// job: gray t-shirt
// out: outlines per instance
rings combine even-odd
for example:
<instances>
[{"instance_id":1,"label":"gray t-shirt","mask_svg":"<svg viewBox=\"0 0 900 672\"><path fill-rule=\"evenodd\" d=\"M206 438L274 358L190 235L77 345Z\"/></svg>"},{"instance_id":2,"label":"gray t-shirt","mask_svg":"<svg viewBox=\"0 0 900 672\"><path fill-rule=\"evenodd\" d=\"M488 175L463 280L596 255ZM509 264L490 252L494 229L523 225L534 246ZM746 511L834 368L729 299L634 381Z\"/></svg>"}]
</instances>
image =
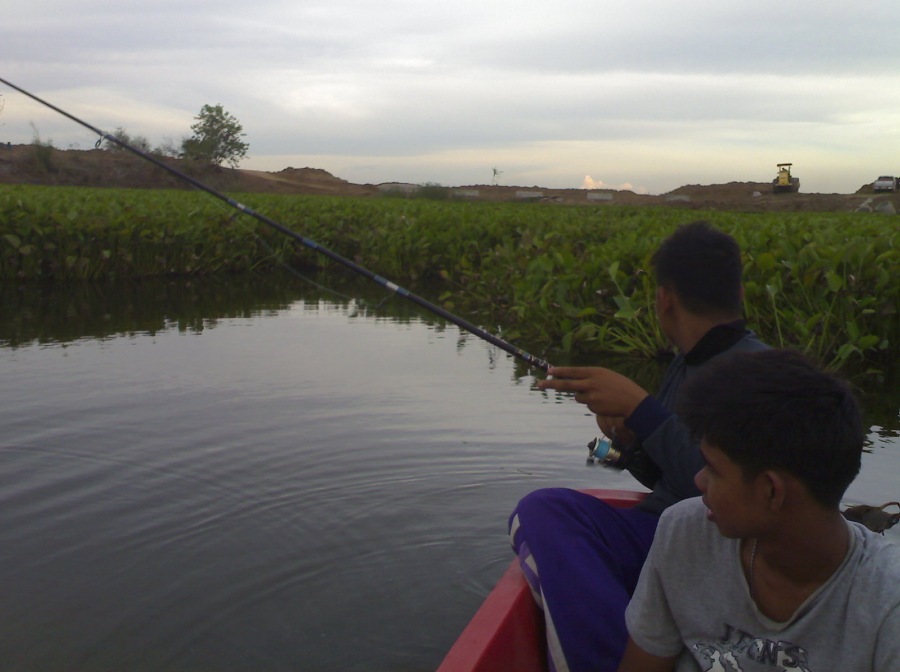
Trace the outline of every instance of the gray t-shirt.
<instances>
[{"instance_id":1,"label":"gray t-shirt","mask_svg":"<svg viewBox=\"0 0 900 672\"><path fill-rule=\"evenodd\" d=\"M854 523L849 523L852 544L840 568L785 622L776 622L762 614L751 599L740 561L740 540L724 538L706 517L706 508L699 497L677 503L663 513L636 591L625 613L628 630L635 642L648 653L663 657L678 655L676 671L767 672L900 672L900 546Z\"/></svg>"}]
</instances>

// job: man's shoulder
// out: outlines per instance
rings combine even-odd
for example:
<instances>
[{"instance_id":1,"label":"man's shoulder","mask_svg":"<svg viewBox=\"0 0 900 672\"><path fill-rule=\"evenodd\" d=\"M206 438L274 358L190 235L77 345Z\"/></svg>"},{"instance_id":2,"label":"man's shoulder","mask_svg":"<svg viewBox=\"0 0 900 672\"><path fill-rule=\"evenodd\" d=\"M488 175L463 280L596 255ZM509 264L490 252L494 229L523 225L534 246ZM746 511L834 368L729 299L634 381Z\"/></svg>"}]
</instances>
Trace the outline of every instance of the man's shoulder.
<instances>
[{"instance_id":1,"label":"man's shoulder","mask_svg":"<svg viewBox=\"0 0 900 672\"><path fill-rule=\"evenodd\" d=\"M667 508L661 515L654 539L654 547L658 547L655 556L655 563L659 571L669 577L678 576L685 580L689 578L697 579L699 575L708 575L710 571L708 563L713 558L723 558L728 548L735 541L727 539L720 534L715 524L708 519L706 507L700 497L681 500Z\"/></svg>"},{"instance_id":2,"label":"man's shoulder","mask_svg":"<svg viewBox=\"0 0 900 672\"><path fill-rule=\"evenodd\" d=\"M707 363L740 354L751 353L771 349L771 346L759 339L755 333L748 330L744 336L731 345L728 349L724 350L710 359Z\"/></svg>"},{"instance_id":3,"label":"man's shoulder","mask_svg":"<svg viewBox=\"0 0 900 672\"><path fill-rule=\"evenodd\" d=\"M666 529L673 529L676 534L682 534L688 530L702 529L710 522L706 520L706 507L701 497L693 497L676 502L663 511L660 518L659 528Z\"/></svg>"},{"instance_id":4,"label":"man's shoulder","mask_svg":"<svg viewBox=\"0 0 900 672\"><path fill-rule=\"evenodd\" d=\"M732 347L725 351L726 353L731 352L753 352L770 349L770 346L759 338L752 330L747 330L744 336L735 343Z\"/></svg>"},{"instance_id":5,"label":"man's shoulder","mask_svg":"<svg viewBox=\"0 0 900 672\"><path fill-rule=\"evenodd\" d=\"M900 605L900 544L855 523L851 524L860 543L860 550L855 559L855 566L852 571L854 590L858 598L868 603L872 616L878 618L885 614L896 610Z\"/></svg>"},{"instance_id":6,"label":"man's shoulder","mask_svg":"<svg viewBox=\"0 0 900 672\"><path fill-rule=\"evenodd\" d=\"M900 589L900 544L888 539L884 535L876 533L857 523L849 523L861 542L861 563L869 565L883 577L889 580L894 580Z\"/></svg>"},{"instance_id":7,"label":"man's shoulder","mask_svg":"<svg viewBox=\"0 0 900 672\"><path fill-rule=\"evenodd\" d=\"M706 508L701 497L692 497L680 501L670 507L664 514L670 517L689 517L696 516L698 512Z\"/></svg>"}]
</instances>

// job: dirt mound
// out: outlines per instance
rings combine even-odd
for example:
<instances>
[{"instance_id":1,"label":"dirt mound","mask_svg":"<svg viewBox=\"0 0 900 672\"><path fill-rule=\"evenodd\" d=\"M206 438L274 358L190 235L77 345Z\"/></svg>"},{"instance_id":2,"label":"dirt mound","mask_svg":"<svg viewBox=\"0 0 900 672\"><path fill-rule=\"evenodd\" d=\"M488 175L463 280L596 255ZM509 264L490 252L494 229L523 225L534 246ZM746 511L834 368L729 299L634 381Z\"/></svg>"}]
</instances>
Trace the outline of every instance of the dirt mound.
<instances>
[{"instance_id":1,"label":"dirt mound","mask_svg":"<svg viewBox=\"0 0 900 672\"><path fill-rule=\"evenodd\" d=\"M306 180L307 181L314 181L319 180L328 182L337 181L347 184L346 180L341 180L323 169L306 167L298 169L292 167L288 167L272 174L287 179L298 181Z\"/></svg>"},{"instance_id":2,"label":"dirt mound","mask_svg":"<svg viewBox=\"0 0 900 672\"><path fill-rule=\"evenodd\" d=\"M249 185L253 179L258 180L257 184L259 188L247 189L247 191L269 191L283 193L297 193L364 196L378 194L377 186L369 185L357 185L336 177L322 169L305 167L300 169L289 167L277 172L270 172L245 170L235 171L243 174Z\"/></svg>"},{"instance_id":3,"label":"dirt mound","mask_svg":"<svg viewBox=\"0 0 900 672\"><path fill-rule=\"evenodd\" d=\"M736 182L714 185L685 185L665 194L664 199L670 204L677 204L691 208L756 212L779 211L851 212L871 206L871 187L867 192L863 189L853 194L787 193L774 194L771 182ZM892 199L890 195L885 195L884 200Z\"/></svg>"},{"instance_id":4,"label":"dirt mound","mask_svg":"<svg viewBox=\"0 0 900 672\"><path fill-rule=\"evenodd\" d=\"M125 150L61 150L33 145L0 145L0 183L15 184L133 188L191 188L187 182L134 154ZM264 192L306 194L365 195L377 193L377 188L371 185L355 185L333 176L325 170L313 168L288 168L276 173L227 168L201 167L182 160L165 157L153 157L162 163L215 189L236 192Z\"/></svg>"},{"instance_id":5,"label":"dirt mound","mask_svg":"<svg viewBox=\"0 0 900 672\"><path fill-rule=\"evenodd\" d=\"M884 211L882 201L891 201L895 211L900 211L900 194L872 194L871 185L863 185L854 195L797 193L772 194L772 182L736 182L708 185L689 184L662 195L643 195L628 191L569 189L483 185L452 188L453 196L488 201L534 200L540 202L592 205L612 204L740 211L794 211L851 212L859 209ZM63 150L37 145L0 145L0 183L131 188L191 188L188 183L126 150ZM223 168L199 167L178 159L156 157L159 161L219 191L348 196L372 196L380 193L378 186L355 184L339 178L322 169L289 167L276 172Z\"/></svg>"},{"instance_id":6,"label":"dirt mound","mask_svg":"<svg viewBox=\"0 0 900 672\"><path fill-rule=\"evenodd\" d=\"M736 182L714 185L686 185L669 192L666 196L688 196L692 199L698 199L702 200L711 198L722 199L738 199L758 196L772 191L772 183L744 182Z\"/></svg>"}]
</instances>

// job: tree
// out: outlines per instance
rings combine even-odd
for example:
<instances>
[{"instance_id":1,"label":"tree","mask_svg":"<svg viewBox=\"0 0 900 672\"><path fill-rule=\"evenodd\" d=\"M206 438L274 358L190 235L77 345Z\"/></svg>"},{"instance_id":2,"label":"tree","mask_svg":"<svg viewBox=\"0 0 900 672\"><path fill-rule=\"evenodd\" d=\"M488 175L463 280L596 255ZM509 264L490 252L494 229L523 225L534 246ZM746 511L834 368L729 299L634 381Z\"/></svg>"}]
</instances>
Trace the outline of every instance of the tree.
<instances>
[{"instance_id":1,"label":"tree","mask_svg":"<svg viewBox=\"0 0 900 672\"><path fill-rule=\"evenodd\" d=\"M213 106L207 104L203 106L191 128L193 135L182 142L182 155L186 158L204 162L219 167L223 162L227 162L234 168L238 167L239 160L246 156L249 145L240 139L245 136L241 125L235 117L224 110L221 104Z\"/></svg>"},{"instance_id":2,"label":"tree","mask_svg":"<svg viewBox=\"0 0 900 672\"><path fill-rule=\"evenodd\" d=\"M166 137L153 149L153 153L159 156L165 157L178 158L181 152L174 140L170 137Z\"/></svg>"},{"instance_id":3,"label":"tree","mask_svg":"<svg viewBox=\"0 0 900 672\"><path fill-rule=\"evenodd\" d=\"M150 143L144 136L131 136L124 127L117 127L114 132L110 135L122 143L129 145L145 152L150 151ZM117 151L125 149L122 145L107 138L104 139L103 148L108 151Z\"/></svg>"}]
</instances>

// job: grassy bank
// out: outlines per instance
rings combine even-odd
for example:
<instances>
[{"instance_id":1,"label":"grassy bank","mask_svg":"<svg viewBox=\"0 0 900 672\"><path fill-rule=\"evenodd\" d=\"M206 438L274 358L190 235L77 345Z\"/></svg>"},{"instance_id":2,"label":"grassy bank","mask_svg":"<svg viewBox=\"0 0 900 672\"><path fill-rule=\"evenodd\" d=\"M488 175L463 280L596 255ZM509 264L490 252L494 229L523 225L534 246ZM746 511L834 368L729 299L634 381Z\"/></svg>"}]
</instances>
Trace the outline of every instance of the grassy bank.
<instances>
[{"instance_id":1,"label":"grassy bank","mask_svg":"<svg viewBox=\"0 0 900 672\"><path fill-rule=\"evenodd\" d=\"M438 282L445 307L502 333L505 338L544 344L545 352L591 353L599 350L650 356L666 347L653 318L653 288L649 259L658 245L678 224L703 218L736 237L745 253L746 312L754 328L772 344L796 347L835 367L854 360L877 367L900 356L900 242L896 217L867 213L840 214L691 212L669 208L440 202L421 200L333 198L246 194L239 200L299 233L400 284ZM0 279L6 282L106 280L125 277L236 272L268 268L283 262L299 267L322 267L330 263L324 256L297 246L286 236L201 193L166 190L111 190L55 187L1 187L0 192Z\"/></svg>"}]
</instances>

